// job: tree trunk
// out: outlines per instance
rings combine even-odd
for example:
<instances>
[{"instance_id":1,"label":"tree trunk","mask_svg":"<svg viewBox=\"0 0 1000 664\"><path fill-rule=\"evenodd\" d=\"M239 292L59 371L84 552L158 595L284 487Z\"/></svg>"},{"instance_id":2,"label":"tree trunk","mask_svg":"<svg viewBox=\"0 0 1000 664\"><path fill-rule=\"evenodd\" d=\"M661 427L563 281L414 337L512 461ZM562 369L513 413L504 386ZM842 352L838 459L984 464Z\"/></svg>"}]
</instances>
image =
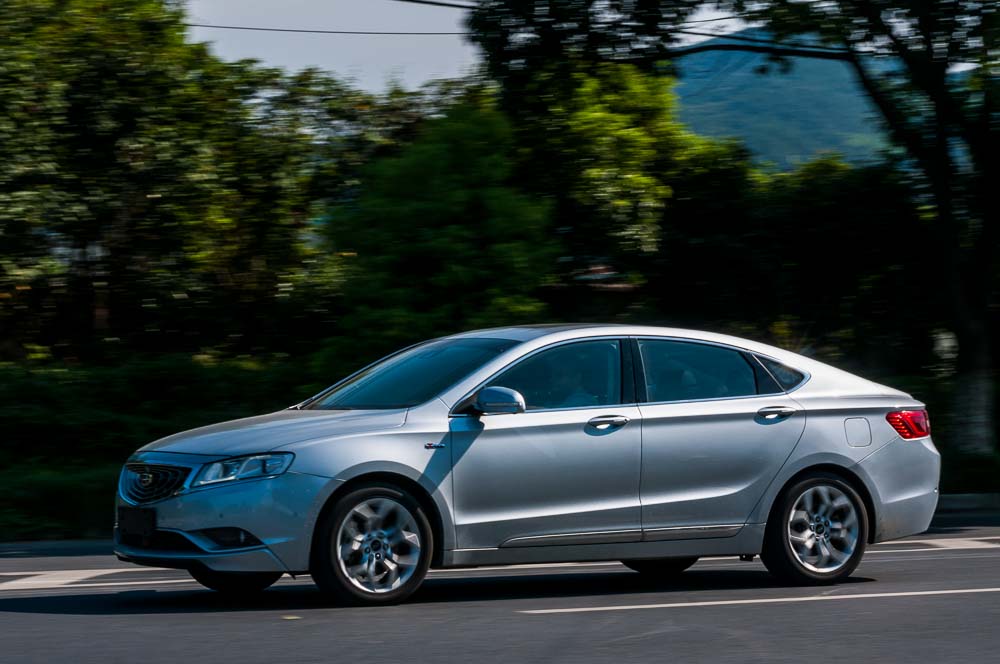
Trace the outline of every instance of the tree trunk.
<instances>
[{"instance_id":1,"label":"tree trunk","mask_svg":"<svg viewBox=\"0 0 1000 664\"><path fill-rule=\"evenodd\" d=\"M996 450L995 424L993 414L996 401L991 346L988 336L967 333L958 337L959 350L957 371L949 419L951 425L948 443L957 451L974 456L988 456Z\"/></svg>"}]
</instances>

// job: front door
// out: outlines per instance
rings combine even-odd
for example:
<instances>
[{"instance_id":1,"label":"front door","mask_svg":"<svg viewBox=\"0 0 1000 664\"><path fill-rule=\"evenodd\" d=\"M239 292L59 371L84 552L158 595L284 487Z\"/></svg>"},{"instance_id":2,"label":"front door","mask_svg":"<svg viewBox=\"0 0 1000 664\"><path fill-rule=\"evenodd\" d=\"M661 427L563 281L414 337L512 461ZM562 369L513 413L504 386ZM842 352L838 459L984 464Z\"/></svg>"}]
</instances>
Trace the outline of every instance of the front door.
<instances>
[{"instance_id":1,"label":"front door","mask_svg":"<svg viewBox=\"0 0 1000 664\"><path fill-rule=\"evenodd\" d=\"M454 417L451 422L455 516L459 548L482 548L557 545L639 540L640 534L639 488L641 435L639 410L634 403L623 405L625 399L631 401L631 366L628 380L623 382L622 340L605 338L564 343L542 349L519 360L487 383L516 390L524 396L527 409L524 413Z\"/></svg>"}]
</instances>

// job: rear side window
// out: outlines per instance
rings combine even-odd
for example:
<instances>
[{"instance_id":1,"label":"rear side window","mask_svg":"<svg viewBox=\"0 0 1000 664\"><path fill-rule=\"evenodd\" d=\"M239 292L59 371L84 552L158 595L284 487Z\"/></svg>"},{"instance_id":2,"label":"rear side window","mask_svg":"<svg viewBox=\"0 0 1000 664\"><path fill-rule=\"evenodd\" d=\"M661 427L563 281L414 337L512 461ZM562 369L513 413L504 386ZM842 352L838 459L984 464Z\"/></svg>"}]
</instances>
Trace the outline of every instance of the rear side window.
<instances>
[{"instance_id":1,"label":"rear side window","mask_svg":"<svg viewBox=\"0 0 1000 664\"><path fill-rule=\"evenodd\" d=\"M757 394L757 377L750 361L739 351L711 345L668 340L640 340L638 342L645 377L647 402L681 401L750 396Z\"/></svg>"},{"instance_id":2,"label":"rear side window","mask_svg":"<svg viewBox=\"0 0 1000 664\"><path fill-rule=\"evenodd\" d=\"M761 364L755 356L746 356L753 367L755 375L757 387L757 394L762 395L781 394L784 390L775 379Z\"/></svg>"},{"instance_id":3,"label":"rear side window","mask_svg":"<svg viewBox=\"0 0 1000 664\"><path fill-rule=\"evenodd\" d=\"M785 365L764 357L756 356L758 360L762 363L785 391L789 391L799 385L805 378L805 374Z\"/></svg>"}]
</instances>

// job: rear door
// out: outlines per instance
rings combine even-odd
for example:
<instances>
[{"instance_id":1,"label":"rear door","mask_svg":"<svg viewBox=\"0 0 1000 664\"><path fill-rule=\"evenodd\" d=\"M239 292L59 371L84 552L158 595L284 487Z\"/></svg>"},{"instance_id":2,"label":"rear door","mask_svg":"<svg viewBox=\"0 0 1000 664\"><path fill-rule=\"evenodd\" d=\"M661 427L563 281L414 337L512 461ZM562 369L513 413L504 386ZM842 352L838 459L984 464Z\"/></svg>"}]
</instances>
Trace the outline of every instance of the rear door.
<instances>
[{"instance_id":1,"label":"rear door","mask_svg":"<svg viewBox=\"0 0 1000 664\"><path fill-rule=\"evenodd\" d=\"M728 536L736 533L796 445L803 430L806 419L799 405L786 395L755 357L732 347L688 340L657 338L637 338L634 346L641 370L639 384L642 437L641 503L644 538L649 540Z\"/></svg>"}]
</instances>

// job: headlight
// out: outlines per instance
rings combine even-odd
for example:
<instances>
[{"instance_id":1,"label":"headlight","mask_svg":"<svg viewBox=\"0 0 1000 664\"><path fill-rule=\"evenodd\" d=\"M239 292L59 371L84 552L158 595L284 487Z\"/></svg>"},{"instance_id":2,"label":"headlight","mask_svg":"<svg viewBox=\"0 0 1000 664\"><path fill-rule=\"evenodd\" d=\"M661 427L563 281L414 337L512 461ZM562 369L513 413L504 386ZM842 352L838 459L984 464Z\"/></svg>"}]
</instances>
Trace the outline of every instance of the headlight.
<instances>
[{"instance_id":1,"label":"headlight","mask_svg":"<svg viewBox=\"0 0 1000 664\"><path fill-rule=\"evenodd\" d=\"M267 477L278 475L286 471L292 462L294 455L290 453L274 453L233 458L208 464L200 471L192 484L192 488L211 484L252 478Z\"/></svg>"}]
</instances>

